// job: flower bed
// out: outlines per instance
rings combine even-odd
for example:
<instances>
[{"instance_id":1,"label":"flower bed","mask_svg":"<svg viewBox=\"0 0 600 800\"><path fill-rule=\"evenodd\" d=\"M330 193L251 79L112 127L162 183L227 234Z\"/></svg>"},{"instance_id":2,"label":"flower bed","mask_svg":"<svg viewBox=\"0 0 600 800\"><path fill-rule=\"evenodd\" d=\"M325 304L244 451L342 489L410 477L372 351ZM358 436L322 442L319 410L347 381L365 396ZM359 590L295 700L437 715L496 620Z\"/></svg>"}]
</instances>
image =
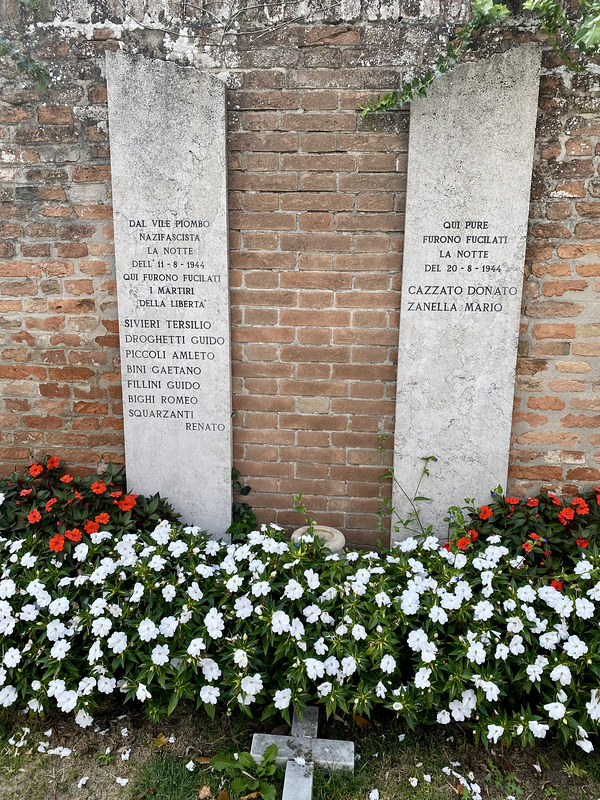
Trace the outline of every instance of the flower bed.
<instances>
[{"instance_id":1,"label":"flower bed","mask_svg":"<svg viewBox=\"0 0 600 800\"><path fill-rule=\"evenodd\" d=\"M407 539L394 551L330 555L310 535L294 547L273 527L251 533L245 543L229 545L207 540L198 528L183 528L163 501L125 495L116 475L64 481L58 465L49 460L0 488L5 496L0 509L0 547L5 565L0 580L1 706L26 705L35 713L53 706L74 714L79 725L88 726L101 699L116 692L143 702L152 718L171 712L182 698L194 700L212 716L217 703L234 704L253 715L260 705L264 718L279 711L288 719L292 705L324 704L327 710L367 714L378 704L403 714L408 724L464 722L481 742L518 740L525 745L554 731L589 751L600 714L600 633L595 618L600 597L600 558L592 538L561 566L556 556L551 577L532 564L528 524L518 542L495 533L484 506L463 529L455 527L453 542L442 545L434 536ZM508 499L497 497L498 508L507 512ZM597 513L597 496L584 502Z\"/></svg>"}]
</instances>

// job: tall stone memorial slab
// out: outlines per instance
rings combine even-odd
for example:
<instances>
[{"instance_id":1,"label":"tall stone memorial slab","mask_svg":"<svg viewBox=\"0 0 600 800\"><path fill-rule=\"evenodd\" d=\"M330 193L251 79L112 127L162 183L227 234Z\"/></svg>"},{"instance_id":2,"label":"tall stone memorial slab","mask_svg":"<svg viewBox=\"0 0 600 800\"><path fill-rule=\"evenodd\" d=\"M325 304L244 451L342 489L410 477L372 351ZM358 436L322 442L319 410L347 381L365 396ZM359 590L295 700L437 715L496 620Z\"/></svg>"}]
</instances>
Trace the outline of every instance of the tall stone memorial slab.
<instances>
[{"instance_id":1,"label":"tall stone memorial slab","mask_svg":"<svg viewBox=\"0 0 600 800\"><path fill-rule=\"evenodd\" d=\"M114 216L127 482L129 491L165 495L188 523L199 525L215 537L224 533L231 520L231 387L226 188L225 87L216 76L120 52L106 55Z\"/></svg>"},{"instance_id":2,"label":"tall stone memorial slab","mask_svg":"<svg viewBox=\"0 0 600 800\"><path fill-rule=\"evenodd\" d=\"M529 203L541 57L536 46L523 46L485 61L462 65L434 83L429 96L411 105L406 216L399 343L394 469L397 481L410 497L415 491L423 464L421 457L435 455L438 462L430 462L430 476L419 492L434 499L421 504L421 520L441 534L448 530L443 521L449 505L462 505L467 497L485 504L496 485L506 486ZM406 498L396 486L393 502L403 517L409 510ZM402 530L392 538L400 539L409 534Z\"/></svg>"}]
</instances>

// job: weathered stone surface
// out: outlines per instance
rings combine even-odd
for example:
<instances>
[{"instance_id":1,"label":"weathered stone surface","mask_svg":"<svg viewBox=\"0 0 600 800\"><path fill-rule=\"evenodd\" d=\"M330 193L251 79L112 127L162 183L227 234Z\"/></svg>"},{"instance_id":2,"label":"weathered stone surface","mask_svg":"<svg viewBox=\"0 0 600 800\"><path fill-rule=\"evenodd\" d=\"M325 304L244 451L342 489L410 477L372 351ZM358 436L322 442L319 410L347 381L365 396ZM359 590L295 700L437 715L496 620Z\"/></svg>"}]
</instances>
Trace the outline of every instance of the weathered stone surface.
<instances>
[{"instance_id":1,"label":"weathered stone surface","mask_svg":"<svg viewBox=\"0 0 600 800\"><path fill-rule=\"evenodd\" d=\"M254 734L250 751L255 760L260 763L264 752L269 745L276 744L278 749L278 754L276 760L277 766L283 766L291 759L301 757L329 770L354 770L354 743L345 741L321 739L306 737L292 737L267 734Z\"/></svg>"},{"instance_id":2,"label":"weathered stone surface","mask_svg":"<svg viewBox=\"0 0 600 800\"><path fill-rule=\"evenodd\" d=\"M467 496L483 504L496 484L506 486L517 345L540 66L540 52L531 44L476 64L464 64L434 84L429 97L412 103L411 114L399 356L394 466L396 479L411 497L419 480L423 456L437 455L438 461L430 465L431 476L420 492L435 499L422 505L423 524L433 524L437 533L447 530L443 520L450 505L462 504ZM398 489L393 502L404 518L410 508ZM395 539L409 535L402 529Z\"/></svg>"},{"instance_id":3,"label":"weathered stone surface","mask_svg":"<svg viewBox=\"0 0 600 800\"><path fill-rule=\"evenodd\" d=\"M150 495L160 490L183 516L185 521L204 527L211 535L223 535L231 519L231 395L228 280L224 85L213 76L167 63L119 53L106 53L122 374L128 490Z\"/></svg>"},{"instance_id":4,"label":"weathered stone surface","mask_svg":"<svg viewBox=\"0 0 600 800\"><path fill-rule=\"evenodd\" d=\"M316 737L318 732L318 720L319 710L318 706L309 706L304 709L303 719L298 716L297 711L294 709L292 725L292 736L299 736Z\"/></svg>"},{"instance_id":5,"label":"weathered stone surface","mask_svg":"<svg viewBox=\"0 0 600 800\"><path fill-rule=\"evenodd\" d=\"M294 760L288 760L286 767L285 777L282 800L312 800L312 794L314 770L314 765L311 763L300 764Z\"/></svg>"}]
</instances>

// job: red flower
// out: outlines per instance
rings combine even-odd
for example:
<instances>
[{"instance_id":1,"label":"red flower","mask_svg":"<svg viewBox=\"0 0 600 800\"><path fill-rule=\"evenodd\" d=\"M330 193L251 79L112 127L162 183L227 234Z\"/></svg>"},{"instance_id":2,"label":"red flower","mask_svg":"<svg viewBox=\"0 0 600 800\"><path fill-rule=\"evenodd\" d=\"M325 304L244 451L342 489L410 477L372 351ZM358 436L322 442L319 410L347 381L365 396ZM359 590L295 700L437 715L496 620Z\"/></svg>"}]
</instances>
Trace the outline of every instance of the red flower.
<instances>
[{"instance_id":1,"label":"red flower","mask_svg":"<svg viewBox=\"0 0 600 800\"><path fill-rule=\"evenodd\" d=\"M52 498L47 501L47 502L45 506L45 510L48 512L50 511L53 505L57 502L57 498Z\"/></svg>"},{"instance_id":2,"label":"red flower","mask_svg":"<svg viewBox=\"0 0 600 800\"><path fill-rule=\"evenodd\" d=\"M552 580L550 585L554 588L559 591L563 591L563 585L560 581L556 580Z\"/></svg>"},{"instance_id":3,"label":"red flower","mask_svg":"<svg viewBox=\"0 0 600 800\"><path fill-rule=\"evenodd\" d=\"M47 469L51 470L58 467L60 463L58 458L55 456L51 456L48 460L46 465Z\"/></svg>"},{"instance_id":4,"label":"red flower","mask_svg":"<svg viewBox=\"0 0 600 800\"><path fill-rule=\"evenodd\" d=\"M463 550L463 551L467 549L471 543L470 539L466 537L462 537L457 540L456 544L459 549Z\"/></svg>"},{"instance_id":5,"label":"red flower","mask_svg":"<svg viewBox=\"0 0 600 800\"><path fill-rule=\"evenodd\" d=\"M132 509L136 504L136 499L137 495L125 495L118 503L119 508L123 511L127 511Z\"/></svg>"},{"instance_id":6,"label":"red flower","mask_svg":"<svg viewBox=\"0 0 600 800\"><path fill-rule=\"evenodd\" d=\"M573 509L569 507L562 509L558 516L559 522L560 520L563 525L567 525L568 521L573 519L575 513Z\"/></svg>"},{"instance_id":7,"label":"red flower","mask_svg":"<svg viewBox=\"0 0 600 800\"><path fill-rule=\"evenodd\" d=\"M552 500L552 502L556 505L561 506L562 504L559 498L558 498L554 495L550 494L548 495Z\"/></svg>"},{"instance_id":8,"label":"red flower","mask_svg":"<svg viewBox=\"0 0 600 800\"><path fill-rule=\"evenodd\" d=\"M104 512L101 513L94 518L97 523L104 524L108 523L110 521L110 517L108 513Z\"/></svg>"},{"instance_id":9,"label":"red flower","mask_svg":"<svg viewBox=\"0 0 600 800\"><path fill-rule=\"evenodd\" d=\"M67 475L62 476L60 479L61 482L66 483L70 483L73 479L73 477L67 474Z\"/></svg>"},{"instance_id":10,"label":"red flower","mask_svg":"<svg viewBox=\"0 0 600 800\"><path fill-rule=\"evenodd\" d=\"M537 507L539 504L539 500L536 498L528 498L527 505L529 507Z\"/></svg>"},{"instance_id":11,"label":"red flower","mask_svg":"<svg viewBox=\"0 0 600 800\"><path fill-rule=\"evenodd\" d=\"M493 513L491 509L486 505L482 506L480 511L479 516L480 519L485 520L491 517Z\"/></svg>"},{"instance_id":12,"label":"red flower","mask_svg":"<svg viewBox=\"0 0 600 800\"><path fill-rule=\"evenodd\" d=\"M29 467L29 472L31 476L35 477L42 473L43 471L43 467L40 463L35 463Z\"/></svg>"},{"instance_id":13,"label":"red flower","mask_svg":"<svg viewBox=\"0 0 600 800\"><path fill-rule=\"evenodd\" d=\"M114 497L119 497L122 495L122 491L115 491L110 493L110 497L116 498Z\"/></svg>"},{"instance_id":14,"label":"red flower","mask_svg":"<svg viewBox=\"0 0 600 800\"><path fill-rule=\"evenodd\" d=\"M59 552L63 550L65 537L57 533L49 542L49 548L55 552Z\"/></svg>"},{"instance_id":15,"label":"red flower","mask_svg":"<svg viewBox=\"0 0 600 800\"><path fill-rule=\"evenodd\" d=\"M532 542L526 541L528 542L526 542L522 544L522 548L527 552L530 552L534 546Z\"/></svg>"},{"instance_id":16,"label":"red flower","mask_svg":"<svg viewBox=\"0 0 600 800\"><path fill-rule=\"evenodd\" d=\"M588 547L589 542L590 541L582 538L580 538L576 540L576 544L584 549Z\"/></svg>"},{"instance_id":17,"label":"red flower","mask_svg":"<svg viewBox=\"0 0 600 800\"><path fill-rule=\"evenodd\" d=\"M86 533L90 534L98 532L99 528L99 527L98 523L90 520L88 520L85 524L85 529Z\"/></svg>"},{"instance_id":18,"label":"red flower","mask_svg":"<svg viewBox=\"0 0 600 800\"><path fill-rule=\"evenodd\" d=\"M451 546L453 542L452 541L448 541L442 545L442 549L444 549L449 552L451 551Z\"/></svg>"},{"instance_id":19,"label":"red flower","mask_svg":"<svg viewBox=\"0 0 600 800\"><path fill-rule=\"evenodd\" d=\"M33 490L31 488L29 489L25 489L20 492L20 496L26 496L30 494Z\"/></svg>"},{"instance_id":20,"label":"red flower","mask_svg":"<svg viewBox=\"0 0 600 800\"><path fill-rule=\"evenodd\" d=\"M75 491L75 496L77 500L82 500L83 498L81 494L77 491ZM69 502L71 502L70 500Z\"/></svg>"},{"instance_id":21,"label":"red flower","mask_svg":"<svg viewBox=\"0 0 600 800\"><path fill-rule=\"evenodd\" d=\"M476 530L472 529L471 528L468 532L468 536L472 537L471 538L471 541L474 542L476 541L479 535L479 534Z\"/></svg>"},{"instance_id":22,"label":"red flower","mask_svg":"<svg viewBox=\"0 0 600 800\"><path fill-rule=\"evenodd\" d=\"M541 538L538 534L534 533L530 533L529 536L532 539L536 540L540 540Z\"/></svg>"},{"instance_id":23,"label":"red flower","mask_svg":"<svg viewBox=\"0 0 600 800\"><path fill-rule=\"evenodd\" d=\"M37 522L41 520L41 516L40 512L36 509L33 509L28 515L27 520L32 524Z\"/></svg>"},{"instance_id":24,"label":"red flower","mask_svg":"<svg viewBox=\"0 0 600 800\"><path fill-rule=\"evenodd\" d=\"M77 542L81 541L82 535L81 531L77 528L73 528L75 529L65 531L65 537L72 541Z\"/></svg>"},{"instance_id":25,"label":"red flower","mask_svg":"<svg viewBox=\"0 0 600 800\"><path fill-rule=\"evenodd\" d=\"M104 482L102 481L92 483L91 487L91 491L96 494L101 494L105 492L106 490L106 486Z\"/></svg>"},{"instance_id":26,"label":"red flower","mask_svg":"<svg viewBox=\"0 0 600 800\"><path fill-rule=\"evenodd\" d=\"M589 507L583 498L575 497L571 504L576 506L575 511L578 514L583 515L589 513Z\"/></svg>"},{"instance_id":27,"label":"red flower","mask_svg":"<svg viewBox=\"0 0 600 800\"><path fill-rule=\"evenodd\" d=\"M519 503L519 499L514 497L509 497L507 498L506 499L506 503L513 506Z\"/></svg>"}]
</instances>

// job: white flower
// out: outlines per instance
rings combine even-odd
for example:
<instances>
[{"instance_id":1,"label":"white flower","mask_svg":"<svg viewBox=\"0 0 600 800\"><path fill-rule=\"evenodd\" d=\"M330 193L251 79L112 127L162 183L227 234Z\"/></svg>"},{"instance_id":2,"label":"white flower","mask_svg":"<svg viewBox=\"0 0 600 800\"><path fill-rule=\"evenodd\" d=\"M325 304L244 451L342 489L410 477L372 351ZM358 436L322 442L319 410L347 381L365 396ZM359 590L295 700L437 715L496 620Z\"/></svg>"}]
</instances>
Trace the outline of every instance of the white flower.
<instances>
[{"instance_id":1,"label":"white flower","mask_svg":"<svg viewBox=\"0 0 600 800\"><path fill-rule=\"evenodd\" d=\"M0 689L0 706L5 707L9 707L17 700L18 696L17 690L11 685L6 685Z\"/></svg>"},{"instance_id":2,"label":"white flower","mask_svg":"<svg viewBox=\"0 0 600 800\"><path fill-rule=\"evenodd\" d=\"M448 616L445 610L441 606L433 605L429 612L429 616L432 621L439 624L444 625L448 620Z\"/></svg>"},{"instance_id":3,"label":"white flower","mask_svg":"<svg viewBox=\"0 0 600 800\"><path fill-rule=\"evenodd\" d=\"M235 663L242 668L247 667L248 663L248 655L244 650L240 649L236 649L234 653L233 658Z\"/></svg>"},{"instance_id":4,"label":"white flower","mask_svg":"<svg viewBox=\"0 0 600 800\"><path fill-rule=\"evenodd\" d=\"M352 628L352 635L354 639L358 641L367 638L367 634L365 628L360 624L354 624Z\"/></svg>"},{"instance_id":5,"label":"white flower","mask_svg":"<svg viewBox=\"0 0 600 800\"><path fill-rule=\"evenodd\" d=\"M411 777L407 779L409 783L413 788L417 786L418 784L418 778L414 777Z\"/></svg>"},{"instance_id":6,"label":"white flower","mask_svg":"<svg viewBox=\"0 0 600 800\"><path fill-rule=\"evenodd\" d=\"M60 660L64 659L71 648L71 644L64 639L56 641L50 652L51 657Z\"/></svg>"},{"instance_id":7,"label":"white flower","mask_svg":"<svg viewBox=\"0 0 600 800\"><path fill-rule=\"evenodd\" d=\"M195 769L195 765L193 760L190 760L186 765L186 769L190 771L191 772Z\"/></svg>"},{"instance_id":8,"label":"white flower","mask_svg":"<svg viewBox=\"0 0 600 800\"><path fill-rule=\"evenodd\" d=\"M9 578L0 581L0 599L9 599L15 594L16 590L16 585L14 581Z\"/></svg>"},{"instance_id":9,"label":"white flower","mask_svg":"<svg viewBox=\"0 0 600 800\"><path fill-rule=\"evenodd\" d=\"M128 748L121 753L121 759L124 761L129 761L130 758L131 748Z\"/></svg>"},{"instance_id":10,"label":"white flower","mask_svg":"<svg viewBox=\"0 0 600 800\"><path fill-rule=\"evenodd\" d=\"M534 720L530 720L528 723L529 728L534 737L544 739L549 728L549 725L543 724Z\"/></svg>"},{"instance_id":11,"label":"white flower","mask_svg":"<svg viewBox=\"0 0 600 800\"><path fill-rule=\"evenodd\" d=\"M105 676L99 676L98 680L97 685L98 690L103 693L110 694L115 690L117 682L115 678L108 678Z\"/></svg>"},{"instance_id":12,"label":"white flower","mask_svg":"<svg viewBox=\"0 0 600 800\"><path fill-rule=\"evenodd\" d=\"M589 619L593 617L595 612L595 608L593 604L589 601L580 597L575 600L576 612L577 616L583 619Z\"/></svg>"},{"instance_id":13,"label":"white flower","mask_svg":"<svg viewBox=\"0 0 600 800\"><path fill-rule=\"evenodd\" d=\"M117 655L121 653L126 649L127 645L127 635L123 632L114 632L107 641L107 646Z\"/></svg>"},{"instance_id":14,"label":"white flower","mask_svg":"<svg viewBox=\"0 0 600 800\"><path fill-rule=\"evenodd\" d=\"M368 800L379 800L380 797L379 792L377 789L373 789L369 794L369 796Z\"/></svg>"},{"instance_id":15,"label":"white flower","mask_svg":"<svg viewBox=\"0 0 600 800\"><path fill-rule=\"evenodd\" d=\"M169 661L169 646L165 644L166 645L156 645L152 651L151 656L152 661L156 666L161 666L165 664Z\"/></svg>"},{"instance_id":16,"label":"white flower","mask_svg":"<svg viewBox=\"0 0 600 800\"><path fill-rule=\"evenodd\" d=\"M564 649L571 658L577 659L588 652L588 646L580 639L575 635L571 635L563 645Z\"/></svg>"},{"instance_id":17,"label":"white flower","mask_svg":"<svg viewBox=\"0 0 600 800\"><path fill-rule=\"evenodd\" d=\"M246 694L256 696L263 688L263 682L260 674L256 673L252 676L248 675L243 678L241 682L241 690Z\"/></svg>"},{"instance_id":18,"label":"white flower","mask_svg":"<svg viewBox=\"0 0 600 800\"><path fill-rule=\"evenodd\" d=\"M450 712L444 710L437 713L437 720L438 724L449 724L451 720Z\"/></svg>"},{"instance_id":19,"label":"white flower","mask_svg":"<svg viewBox=\"0 0 600 800\"><path fill-rule=\"evenodd\" d=\"M144 593L144 587L142 583L136 582L134 586L134 589L132 593L130 598L130 602L135 603L139 602L142 597Z\"/></svg>"},{"instance_id":20,"label":"white flower","mask_svg":"<svg viewBox=\"0 0 600 800\"><path fill-rule=\"evenodd\" d=\"M193 657L200 655L201 651L207 649L202 638L194 638L189 644L187 649L187 653Z\"/></svg>"},{"instance_id":21,"label":"white flower","mask_svg":"<svg viewBox=\"0 0 600 800\"><path fill-rule=\"evenodd\" d=\"M308 585L310 589L314 590L318 588L320 584L320 580L319 576L313 569L304 570L304 575Z\"/></svg>"},{"instance_id":22,"label":"white flower","mask_svg":"<svg viewBox=\"0 0 600 800\"><path fill-rule=\"evenodd\" d=\"M253 605L247 596L245 595L236 599L234 605L236 616L240 619L245 619L251 616L253 612Z\"/></svg>"},{"instance_id":23,"label":"white flower","mask_svg":"<svg viewBox=\"0 0 600 800\"><path fill-rule=\"evenodd\" d=\"M200 690L200 696L202 701L206 704L216 705L218 698L220 695L220 690L216 687L209 685L203 686Z\"/></svg>"},{"instance_id":24,"label":"white flower","mask_svg":"<svg viewBox=\"0 0 600 800\"><path fill-rule=\"evenodd\" d=\"M290 688L285 689L276 691L274 697L274 707L280 710L284 710L290 706L292 692Z\"/></svg>"},{"instance_id":25,"label":"white flower","mask_svg":"<svg viewBox=\"0 0 600 800\"><path fill-rule=\"evenodd\" d=\"M233 593L239 590L243 583L243 578L236 574L227 581L225 585L228 590Z\"/></svg>"},{"instance_id":26,"label":"white flower","mask_svg":"<svg viewBox=\"0 0 600 800\"><path fill-rule=\"evenodd\" d=\"M20 663L21 659L21 652L16 648L12 647L7 650L4 656L3 663L8 668L12 668L16 666Z\"/></svg>"},{"instance_id":27,"label":"white flower","mask_svg":"<svg viewBox=\"0 0 600 800\"><path fill-rule=\"evenodd\" d=\"M219 678L222 673L219 667L213 659L205 658L201 659L200 663L203 674L206 680L210 682Z\"/></svg>"},{"instance_id":28,"label":"white flower","mask_svg":"<svg viewBox=\"0 0 600 800\"><path fill-rule=\"evenodd\" d=\"M251 589L252 593L255 597L259 597L266 596L270 591L271 587L267 581L262 581L252 584Z\"/></svg>"},{"instance_id":29,"label":"white flower","mask_svg":"<svg viewBox=\"0 0 600 800\"><path fill-rule=\"evenodd\" d=\"M143 683L140 683L136 691L136 695L137 699L141 702L151 698L151 694Z\"/></svg>"},{"instance_id":30,"label":"white flower","mask_svg":"<svg viewBox=\"0 0 600 800\"><path fill-rule=\"evenodd\" d=\"M530 586L522 586L517 591L517 596L520 600L524 602L531 603L535 601L537 596L535 590Z\"/></svg>"},{"instance_id":31,"label":"white flower","mask_svg":"<svg viewBox=\"0 0 600 800\"><path fill-rule=\"evenodd\" d=\"M329 648L327 646L322 636L314 643L315 652L319 655L323 655L327 653Z\"/></svg>"},{"instance_id":32,"label":"white flower","mask_svg":"<svg viewBox=\"0 0 600 800\"><path fill-rule=\"evenodd\" d=\"M304 590L300 584L294 579L290 579L288 582L284 591L284 595L289 599L293 601L299 599L304 594Z\"/></svg>"},{"instance_id":33,"label":"white flower","mask_svg":"<svg viewBox=\"0 0 600 800\"><path fill-rule=\"evenodd\" d=\"M553 703L548 703L543 706L546 711L551 719L559 720L563 718L566 712L566 708L563 703L559 702L555 702Z\"/></svg>"},{"instance_id":34,"label":"white flower","mask_svg":"<svg viewBox=\"0 0 600 800\"><path fill-rule=\"evenodd\" d=\"M486 653L484 648L482 644L474 639L467 651L466 656L469 661L473 663L482 664L486 659Z\"/></svg>"},{"instance_id":35,"label":"white flower","mask_svg":"<svg viewBox=\"0 0 600 800\"><path fill-rule=\"evenodd\" d=\"M200 588L197 582L193 581L187 590L188 595L192 601L200 601L203 597L203 593Z\"/></svg>"},{"instance_id":36,"label":"white flower","mask_svg":"<svg viewBox=\"0 0 600 800\"><path fill-rule=\"evenodd\" d=\"M115 780L118 785L125 787L129 782L129 778L117 777Z\"/></svg>"},{"instance_id":37,"label":"white flower","mask_svg":"<svg viewBox=\"0 0 600 800\"><path fill-rule=\"evenodd\" d=\"M437 646L432 642L428 642L421 650L421 659L426 663L430 663L436 660L436 657L438 650Z\"/></svg>"},{"instance_id":38,"label":"white flower","mask_svg":"<svg viewBox=\"0 0 600 800\"><path fill-rule=\"evenodd\" d=\"M176 617L172 616L162 618L159 628L159 632L164 636L168 638L172 637L177 629L179 623Z\"/></svg>"},{"instance_id":39,"label":"white flower","mask_svg":"<svg viewBox=\"0 0 600 800\"><path fill-rule=\"evenodd\" d=\"M525 648L523 644L523 638L519 635L514 635L510 641L508 646L510 651L513 655L519 655L525 652Z\"/></svg>"},{"instance_id":40,"label":"white flower","mask_svg":"<svg viewBox=\"0 0 600 800\"><path fill-rule=\"evenodd\" d=\"M507 631L510 633L519 633L523 630L524 626L523 621L518 617L511 617L507 619Z\"/></svg>"},{"instance_id":41,"label":"white flower","mask_svg":"<svg viewBox=\"0 0 600 800\"><path fill-rule=\"evenodd\" d=\"M568 666L559 664L550 672L550 679L555 682L560 682L562 686L566 686L570 684L572 679L572 675L570 670Z\"/></svg>"},{"instance_id":42,"label":"white flower","mask_svg":"<svg viewBox=\"0 0 600 800\"><path fill-rule=\"evenodd\" d=\"M66 612L69 608L69 602L66 597L62 597L54 600L49 604L49 612L54 615L58 616Z\"/></svg>"},{"instance_id":43,"label":"white flower","mask_svg":"<svg viewBox=\"0 0 600 800\"><path fill-rule=\"evenodd\" d=\"M329 695L333 688L332 682L326 681L321 684L317 687L317 691L320 697L324 697Z\"/></svg>"},{"instance_id":44,"label":"white flower","mask_svg":"<svg viewBox=\"0 0 600 800\"><path fill-rule=\"evenodd\" d=\"M102 638L107 636L110 631L112 627L112 621L105 617L100 617L95 619L92 623L92 634L93 636Z\"/></svg>"},{"instance_id":45,"label":"white flower","mask_svg":"<svg viewBox=\"0 0 600 800\"><path fill-rule=\"evenodd\" d=\"M79 781L77 785L77 788L83 788L89 780L89 776L83 776Z\"/></svg>"},{"instance_id":46,"label":"white flower","mask_svg":"<svg viewBox=\"0 0 600 800\"><path fill-rule=\"evenodd\" d=\"M290 619L288 615L283 611L275 611L272 618L271 623L272 629L274 633L279 634L286 633L290 631Z\"/></svg>"},{"instance_id":47,"label":"white flower","mask_svg":"<svg viewBox=\"0 0 600 800\"><path fill-rule=\"evenodd\" d=\"M83 709L80 709L75 717L75 721L80 727L85 728L92 724L94 718Z\"/></svg>"},{"instance_id":48,"label":"white flower","mask_svg":"<svg viewBox=\"0 0 600 800\"><path fill-rule=\"evenodd\" d=\"M487 736L488 740L493 741L495 745L504 732L504 728L501 726L493 724L489 724L487 730Z\"/></svg>"},{"instance_id":49,"label":"white flower","mask_svg":"<svg viewBox=\"0 0 600 800\"><path fill-rule=\"evenodd\" d=\"M341 662L342 670L344 677L350 677L355 672L357 668L357 663L353 656L349 656L343 658Z\"/></svg>"},{"instance_id":50,"label":"white flower","mask_svg":"<svg viewBox=\"0 0 600 800\"><path fill-rule=\"evenodd\" d=\"M172 584L168 584L162 588L162 592L163 598L164 596L165 601L170 602L173 600L176 595L176 588Z\"/></svg>"},{"instance_id":51,"label":"white flower","mask_svg":"<svg viewBox=\"0 0 600 800\"><path fill-rule=\"evenodd\" d=\"M218 639L222 636L224 628L224 621L223 614L219 612L214 608L211 608L205 617L204 622L209 636L214 639Z\"/></svg>"},{"instance_id":52,"label":"white flower","mask_svg":"<svg viewBox=\"0 0 600 800\"><path fill-rule=\"evenodd\" d=\"M474 614L473 619L476 621L485 621L492 617L494 612L494 607L489 601L485 600L477 603L474 608Z\"/></svg>"},{"instance_id":53,"label":"white flower","mask_svg":"<svg viewBox=\"0 0 600 800\"><path fill-rule=\"evenodd\" d=\"M542 676L544 668L548 665L549 662L547 658L543 656L538 656L533 664L526 667L526 672L531 682L535 682L540 680Z\"/></svg>"},{"instance_id":54,"label":"white flower","mask_svg":"<svg viewBox=\"0 0 600 800\"><path fill-rule=\"evenodd\" d=\"M158 555L154 555L148 563L148 567L154 571L159 572L163 569L167 562L164 558Z\"/></svg>"},{"instance_id":55,"label":"white flower","mask_svg":"<svg viewBox=\"0 0 600 800\"><path fill-rule=\"evenodd\" d=\"M138 626L138 633L141 641L147 642L157 638L159 630L153 621L148 618L144 618Z\"/></svg>"},{"instance_id":56,"label":"white flower","mask_svg":"<svg viewBox=\"0 0 600 800\"><path fill-rule=\"evenodd\" d=\"M380 664L380 669L386 673L389 674L393 673L396 667L396 662L394 658L390 655L387 654L382 657Z\"/></svg>"},{"instance_id":57,"label":"white flower","mask_svg":"<svg viewBox=\"0 0 600 800\"><path fill-rule=\"evenodd\" d=\"M429 679L433 671L429 668L421 667L415 675L414 683L416 687L422 689L427 688L431 686Z\"/></svg>"},{"instance_id":58,"label":"white flower","mask_svg":"<svg viewBox=\"0 0 600 800\"><path fill-rule=\"evenodd\" d=\"M428 637L426 633L421 629L415 629L411 630L407 638L407 642L410 648L415 651L421 651L424 646L428 644Z\"/></svg>"},{"instance_id":59,"label":"white flower","mask_svg":"<svg viewBox=\"0 0 600 800\"><path fill-rule=\"evenodd\" d=\"M304 664L305 662L308 677L312 680L315 680L324 676L325 668L323 662L313 658L306 658Z\"/></svg>"}]
</instances>

